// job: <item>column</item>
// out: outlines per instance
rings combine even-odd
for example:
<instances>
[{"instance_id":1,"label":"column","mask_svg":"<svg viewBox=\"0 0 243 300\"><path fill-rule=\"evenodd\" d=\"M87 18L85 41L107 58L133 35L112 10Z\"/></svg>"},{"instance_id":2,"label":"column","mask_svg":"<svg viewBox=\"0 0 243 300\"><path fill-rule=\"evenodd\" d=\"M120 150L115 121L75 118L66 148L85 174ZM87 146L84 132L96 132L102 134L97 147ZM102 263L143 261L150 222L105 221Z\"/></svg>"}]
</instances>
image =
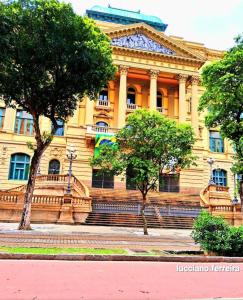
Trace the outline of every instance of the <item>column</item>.
<instances>
[{"instance_id":1,"label":"column","mask_svg":"<svg viewBox=\"0 0 243 300\"><path fill-rule=\"evenodd\" d=\"M126 106L127 100L127 78L128 68L130 67L124 66L120 66L120 80L119 93L118 112L118 118L117 123L118 121L117 127L120 128L124 127L125 125L126 114L126 110L127 104Z\"/></svg>"},{"instance_id":2,"label":"column","mask_svg":"<svg viewBox=\"0 0 243 300\"><path fill-rule=\"evenodd\" d=\"M157 108L157 79L159 72L160 71L154 70L150 70L150 95L149 106L150 110L156 110Z\"/></svg>"},{"instance_id":3,"label":"column","mask_svg":"<svg viewBox=\"0 0 243 300\"><path fill-rule=\"evenodd\" d=\"M87 96L86 98L86 102L85 119L85 124L88 125L93 125L93 121L94 107L94 103L93 99L92 102Z\"/></svg>"},{"instance_id":4,"label":"column","mask_svg":"<svg viewBox=\"0 0 243 300\"><path fill-rule=\"evenodd\" d=\"M16 115L16 110L12 108L8 107L6 107L4 121L3 130L7 132L13 132L14 130Z\"/></svg>"},{"instance_id":5,"label":"column","mask_svg":"<svg viewBox=\"0 0 243 300\"><path fill-rule=\"evenodd\" d=\"M174 98L175 91L174 87L170 87L168 90L168 116L173 117L176 115L175 112L175 96ZM177 112L177 117L178 115L178 110Z\"/></svg>"},{"instance_id":6,"label":"column","mask_svg":"<svg viewBox=\"0 0 243 300\"><path fill-rule=\"evenodd\" d=\"M187 110L186 101L186 81L188 76L183 74L179 74L178 78L179 80L179 122L182 123L186 121Z\"/></svg>"},{"instance_id":7,"label":"column","mask_svg":"<svg viewBox=\"0 0 243 300\"><path fill-rule=\"evenodd\" d=\"M198 89L199 77L196 76L192 76L191 81L191 86L192 86L191 90L192 96L191 101L191 120L192 124L196 137L200 136L199 135L199 125L198 110L197 112L198 106Z\"/></svg>"}]
</instances>

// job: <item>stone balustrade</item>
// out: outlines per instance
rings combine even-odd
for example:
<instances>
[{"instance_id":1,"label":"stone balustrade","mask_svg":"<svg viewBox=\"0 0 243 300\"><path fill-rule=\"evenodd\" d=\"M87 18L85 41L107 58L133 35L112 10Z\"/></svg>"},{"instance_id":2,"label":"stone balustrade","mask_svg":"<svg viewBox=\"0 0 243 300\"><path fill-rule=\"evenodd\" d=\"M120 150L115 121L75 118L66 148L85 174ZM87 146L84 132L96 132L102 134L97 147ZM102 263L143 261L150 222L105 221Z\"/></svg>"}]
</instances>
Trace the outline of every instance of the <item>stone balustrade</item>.
<instances>
[{"instance_id":1,"label":"stone balustrade","mask_svg":"<svg viewBox=\"0 0 243 300\"><path fill-rule=\"evenodd\" d=\"M103 107L101 108L106 107L110 107L110 102L107 100L103 100L99 99L97 102L96 107Z\"/></svg>"},{"instance_id":2,"label":"stone balustrade","mask_svg":"<svg viewBox=\"0 0 243 300\"><path fill-rule=\"evenodd\" d=\"M214 185L209 185L204 189L200 192L201 202L201 206L207 208L210 213L215 216L222 216L229 224L237 226L243 224L243 216L241 212L241 205L239 204L232 204L231 202L231 198L229 192L229 187Z\"/></svg>"},{"instance_id":3,"label":"stone balustrade","mask_svg":"<svg viewBox=\"0 0 243 300\"><path fill-rule=\"evenodd\" d=\"M137 109L138 109L138 105L134 104L127 104L127 110L129 111L133 111Z\"/></svg>"}]
</instances>

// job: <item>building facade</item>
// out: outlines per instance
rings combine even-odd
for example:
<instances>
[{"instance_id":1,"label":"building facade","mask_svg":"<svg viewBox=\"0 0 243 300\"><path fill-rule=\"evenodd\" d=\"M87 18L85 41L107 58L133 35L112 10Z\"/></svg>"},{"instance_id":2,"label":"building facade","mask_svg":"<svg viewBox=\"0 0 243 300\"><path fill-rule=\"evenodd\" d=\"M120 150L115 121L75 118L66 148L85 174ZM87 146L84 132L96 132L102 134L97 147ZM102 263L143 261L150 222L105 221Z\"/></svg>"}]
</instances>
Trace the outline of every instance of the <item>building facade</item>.
<instances>
[{"instance_id":1,"label":"building facade","mask_svg":"<svg viewBox=\"0 0 243 300\"><path fill-rule=\"evenodd\" d=\"M96 170L92 170L88 161L94 152L96 133L114 134L125 125L127 116L136 109L145 108L158 111L162 114L180 123L188 123L192 125L197 138L194 148L194 153L198 156L197 165L185 170L181 170L180 174L171 174L160 180L160 191L179 191L189 193L198 193L209 182L210 168L206 160L211 156L215 161L213 168L213 175L215 183L228 186L233 193L233 175L230 170L233 162L233 151L228 141L222 139L218 131L214 129L208 130L204 125L204 113L197 113L198 101L204 90L200 85L199 77L201 68L207 63L222 58L224 52L206 48L203 44L190 42L176 36L167 36L165 32L167 26L157 17L144 15L139 11L129 11L108 7L96 6L86 12L89 17L93 18L102 31L110 37L113 50L113 60L118 69L115 79L109 82L100 93L97 101L91 101L87 98L81 99L75 113L65 124L60 119L59 124L64 126L59 128L51 144L42 157L39 172L43 174L67 174L69 162L66 156L66 152L69 145L73 145L77 151L77 157L73 164L73 174L89 187L118 188L132 188L129 184L129 177L131 173L127 172L127 180L120 177L114 177L96 176ZM0 101L0 189L10 188L26 183L32 152L27 146L27 142L34 142L32 116L27 113L20 108L16 110L5 106L3 101ZM41 117L41 131L50 131L51 125L50 120Z\"/></svg>"}]
</instances>

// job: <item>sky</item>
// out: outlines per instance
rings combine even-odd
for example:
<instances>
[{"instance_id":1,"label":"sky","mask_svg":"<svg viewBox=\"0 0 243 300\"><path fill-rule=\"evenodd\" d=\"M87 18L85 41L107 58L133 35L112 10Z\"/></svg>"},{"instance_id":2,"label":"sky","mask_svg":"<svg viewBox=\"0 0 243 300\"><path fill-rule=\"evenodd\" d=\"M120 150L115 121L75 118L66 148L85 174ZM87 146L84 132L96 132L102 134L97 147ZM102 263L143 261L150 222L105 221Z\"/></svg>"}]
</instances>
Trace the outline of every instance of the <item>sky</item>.
<instances>
[{"instance_id":1,"label":"sky","mask_svg":"<svg viewBox=\"0 0 243 300\"><path fill-rule=\"evenodd\" d=\"M141 13L160 17L162 21L168 25L165 33L168 35L173 35L182 37L186 40L197 42L205 44L206 47L215 49L226 50L234 45L234 37L243 32L243 0L91 0L87 1L79 0L63 0L64 2L71 3L76 13L84 15L86 10L95 5L108 6L108 3L113 7L131 10L141 10Z\"/></svg>"}]
</instances>

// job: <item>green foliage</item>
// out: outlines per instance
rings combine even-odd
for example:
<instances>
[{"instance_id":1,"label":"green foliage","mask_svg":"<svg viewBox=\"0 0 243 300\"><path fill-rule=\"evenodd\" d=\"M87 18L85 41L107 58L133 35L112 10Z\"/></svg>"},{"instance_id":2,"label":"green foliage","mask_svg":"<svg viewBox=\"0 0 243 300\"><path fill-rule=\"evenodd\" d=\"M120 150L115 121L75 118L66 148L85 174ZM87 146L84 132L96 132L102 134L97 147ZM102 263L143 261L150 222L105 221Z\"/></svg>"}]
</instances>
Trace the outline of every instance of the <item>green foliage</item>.
<instances>
[{"instance_id":1,"label":"green foliage","mask_svg":"<svg viewBox=\"0 0 243 300\"><path fill-rule=\"evenodd\" d=\"M226 53L223 59L206 66L203 70L202 75L202 82L206 89L206 90L200 100L199 110L209 109L205 120L208 127L215 127L220 126L220 129L223 136L230 139L233 143L236 151L236 160L237 158L236 171L239 173L243 173L243 37L241 34L236 40L236 45Z\"/></svg>"},{"instance_id":2,"label":"green foliage","mask_svg":"<svg viewBox=\"0 0 243 300\"><path fill-rule=\"evenodd\" d=\"M230 227L229 232L229 244L230 248L224 253L228 256L243 256L243 226L239 226L241 227Z\"/></svg>"},{"instance_id":3,"label":"green foliage","mask_svg":"<svg viewBox=\"0 0 243 300\"><path fill-rule=\"evenodd\" d=\"M218 255L235 256L243 256L243 226L237 227L239 228L229 226L222 217L215 217L210 214L205 210L203 210L195 221L193 227L192 236L196 243L199 243L202 249L208 252L212 252Z\"/></svg>"},{"instance_id":4,"label":"green foliage","mask_svg":"<svg viewBox=\"0 0 243 300\"><path fill-rule=\"evenodd\" d=\"M42 115L50 119L55 126L58 118L64 119L73 114L78 101L86 94L93 100L99 91L113 76L115 69L112 63L111 50L109 39L94 25L93 21L75 14L70 4L61 3L57 0L15 0L0 4L0 94L4 94L4 99L7 105L18 105L38 119Z\"/></svg>"},{"instance_id":5,"label":"green foliage","mask_svg":"<svg viewBox=\"0 0 243 300\"><path fill-rule=\"evenodd\" d=\"M193 163L195 158L192 154L192 149L194 142L193 132L191 126L184 124L177 125L176 122L165 117L155 111L151 112L144 109L140 109L129 115L126 126L116 134L117 143L116 147L111 147L107 145L102 146L98 157L91 159L91 166L98 166L103 171L108 171L116 175L121 174L125 176L126 171L128 167L133 170L133 176L132 181L144 195L156 186L158 179L158 175L164 171L174 171L178 168L183 168L187 167Z\"/></svg>"}]
</instances>

